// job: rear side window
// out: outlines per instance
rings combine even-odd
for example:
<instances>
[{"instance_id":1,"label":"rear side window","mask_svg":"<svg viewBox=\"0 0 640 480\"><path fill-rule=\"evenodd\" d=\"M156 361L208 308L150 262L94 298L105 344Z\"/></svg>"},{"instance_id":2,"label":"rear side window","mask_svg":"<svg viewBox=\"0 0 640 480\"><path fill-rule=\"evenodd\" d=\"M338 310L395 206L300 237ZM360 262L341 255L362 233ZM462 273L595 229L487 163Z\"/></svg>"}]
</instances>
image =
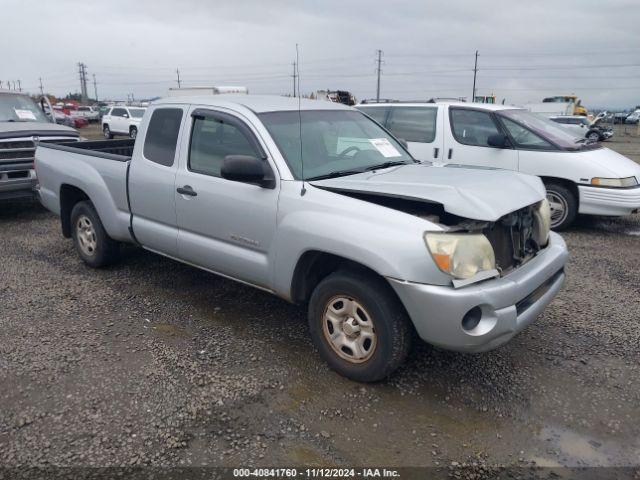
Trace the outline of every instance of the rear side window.
<instances>
[{"instance_id":1,"label":"rear side window","mask_svg":"<svg viewBox=\"0 0 640 480\"><path fill-rule=\"evenodd\" d=\"M195 117L193 125L189 156L189 169L195 172L217 177L221 176L221 169L224 158L229 155L244 155L260 157L245 134L236 126L214 117Z\"/></svg>"},{"instance_id":2,"label":"rear side window","mask_svg":"<svg viewBox=\"0 0 640 480\"><path fill-rule=\"evenodd\" d=\"M386 118L389 107L356 107L360 110L372 118L381 125L385 125Z\"/></svg>"},{"instance_id":3,"label":"rear side window","mask_svg":"<svg viewBox=\"0 0 640 480\"><path fill-rule=\"evenodd\" d=\"M467 145L488 147L488 137L492 135L501 133L499 130L490 113L482 111L465 109L450 109L450 114L452 131L455 138L459 143Z\"/></svg>"},{"instance_id":4,"label":"rear side window","mask_svg":"<svg viewBox=\"0 0 640 480\"><path fill-rule=\"evenodd\" d=\"M437 108L429 107L392 107L387 124L388 129L398 138L403 139L408 142L430 143L434 141L436 133L436 128Z\"/></svg>"},{"instance_id":5,"label":"rear side window","mask_svg":"<svg viewBox=\"0 0 640 480\"><path fill-rule=\"evenodd\" d=\"M166 166L172 166L174 162L176 146L183 113L182 109L176 108L157 108L153 113L148 126L144 146L144 156L151 161Z\"/></svg>"}]
</instances>

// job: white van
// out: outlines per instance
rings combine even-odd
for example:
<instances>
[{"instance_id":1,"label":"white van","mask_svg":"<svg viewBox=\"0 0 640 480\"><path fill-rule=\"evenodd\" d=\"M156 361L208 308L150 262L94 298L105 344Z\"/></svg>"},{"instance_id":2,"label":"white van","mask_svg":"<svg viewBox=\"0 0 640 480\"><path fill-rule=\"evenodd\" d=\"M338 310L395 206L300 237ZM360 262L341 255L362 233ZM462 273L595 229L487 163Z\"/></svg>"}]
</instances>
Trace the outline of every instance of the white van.
<instances>
[{"instance_id":1,"label":"white van","mask_svg":"<svg viewBox=\"0 0 640 480\"><path fill-rule=\"evenodd\" d=\"M552 212L552 227L558 230L568 227L578 214L621 216L640 211L640 165L613 151L583 138L575 138L558 124L523 109L511 106L468 103L398 103L361 104L356 106L390 131L398 138L406 141L413 156L419 160L509 169L540 176L545 183Z\"/></svg>"}]
</instances>

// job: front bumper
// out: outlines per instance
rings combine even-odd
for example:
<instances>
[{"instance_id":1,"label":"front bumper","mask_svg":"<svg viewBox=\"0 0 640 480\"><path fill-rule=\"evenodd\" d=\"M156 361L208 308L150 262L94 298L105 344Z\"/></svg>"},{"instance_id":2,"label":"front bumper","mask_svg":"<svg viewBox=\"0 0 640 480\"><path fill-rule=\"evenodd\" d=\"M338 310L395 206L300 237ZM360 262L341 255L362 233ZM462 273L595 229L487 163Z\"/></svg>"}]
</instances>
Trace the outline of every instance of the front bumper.
<instances>
[{"instance_id":1,"label":"front bumper","mask_svg":"<svg viewBox=\"0 0 640 480\"><path fill-rule=\"evenodd\" d=\"M32 198L35 196L34 191L37 182L35 170L31 169L27 171L0 171L0 200L14 200L26 198ZM21 174L18 176L13 174Z\"/></svg>"},{"instance_id":2,"label":"front bumper","mask_svg":"<svg viewBox=\"0 0 640 480\"><path fill-rule=\"evenodd\" d=\"M435 286L388 279L405 307L419 335L424 341L446 349L467 352L480 352L490 350L507 342L537 318L560 290L565 280L564 266L569 256L564 241L558 234L551 232L550 245L529 262L504 277L486 281L458 289L448 286ZM479 324L471 330L465 330L462 326L462 319L473 307L479 307L483 313Z\"/></svg>"},{"instance_id":3,"label":"front bumper","mask_svg":"<svg viewBox=\"0 0 640 480\"><path fill-rule=\"evenodd\" d=\"M593 215L620 216L628 215L636 211L640 210L640 186L629 188L611 188L595 187L579 185L579 213Z\"/></svg>"}]
</instances>

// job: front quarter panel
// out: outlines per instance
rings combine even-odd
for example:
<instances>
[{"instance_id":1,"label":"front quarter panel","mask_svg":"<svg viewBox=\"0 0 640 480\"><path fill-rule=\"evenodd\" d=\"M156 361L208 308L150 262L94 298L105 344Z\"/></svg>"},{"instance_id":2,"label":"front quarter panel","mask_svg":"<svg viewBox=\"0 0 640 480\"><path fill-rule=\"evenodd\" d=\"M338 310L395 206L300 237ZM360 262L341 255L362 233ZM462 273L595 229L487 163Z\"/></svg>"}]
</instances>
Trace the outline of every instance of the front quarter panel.
<instances>
[{"instance_id":1,"label":"front quarter panel","mask_svg":"<svg viewBox=\"0 0 640 480\"><path fill-rule=\"evenodd\" d=\"M296 264L306 251L319 251L336 255L361 264L386 277L438 285L450 285L450 277L439 270L431 258L423 239L424 232L428 230L440 230L437 226L427 221L408 214L307 185L305 195L301 196L301 183L297 181L282 181L279 205L277 237L275 243L274 290L284 298L290 298L291 284Z\"/></svg>"}]
</instances>

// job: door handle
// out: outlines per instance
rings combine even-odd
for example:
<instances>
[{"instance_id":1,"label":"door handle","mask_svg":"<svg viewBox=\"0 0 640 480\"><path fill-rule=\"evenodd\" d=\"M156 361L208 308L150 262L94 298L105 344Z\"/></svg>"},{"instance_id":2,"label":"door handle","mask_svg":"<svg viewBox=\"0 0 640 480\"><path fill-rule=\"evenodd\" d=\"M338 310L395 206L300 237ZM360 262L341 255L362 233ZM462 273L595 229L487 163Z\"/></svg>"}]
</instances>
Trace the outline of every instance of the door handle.
<instances>
[{"instance_id":1,"label":"door handle","mask_svg":"<svg viewBox=\"0 0 640 480\"><path fill-rule=\"evenodd\" d=\"M433 151L433 158L438 158L439 152L439 148L437 147L435 147Z\"/></svg>"},{"instance_id":2,"label":"door handle","mask_svg":"<svg viewBox=\"0 0 640 480\"><path fill-rule=\"evenodd\" d=\"M186 185L185 186L177 188L177 192L180 194L190 196L197 196L197 192L193 190L192 186Z\"/></svg>"},{"instance_id":3,"label":"door handle","mask_svg":"<svg viewBox=\"0 0 640 480\"><path fill-rule=\"evenodd\" d=\"M448 151L448 159L451 159L452 157L452 155L453 151L451 147Z\"/></svg>"}]
</instances>

